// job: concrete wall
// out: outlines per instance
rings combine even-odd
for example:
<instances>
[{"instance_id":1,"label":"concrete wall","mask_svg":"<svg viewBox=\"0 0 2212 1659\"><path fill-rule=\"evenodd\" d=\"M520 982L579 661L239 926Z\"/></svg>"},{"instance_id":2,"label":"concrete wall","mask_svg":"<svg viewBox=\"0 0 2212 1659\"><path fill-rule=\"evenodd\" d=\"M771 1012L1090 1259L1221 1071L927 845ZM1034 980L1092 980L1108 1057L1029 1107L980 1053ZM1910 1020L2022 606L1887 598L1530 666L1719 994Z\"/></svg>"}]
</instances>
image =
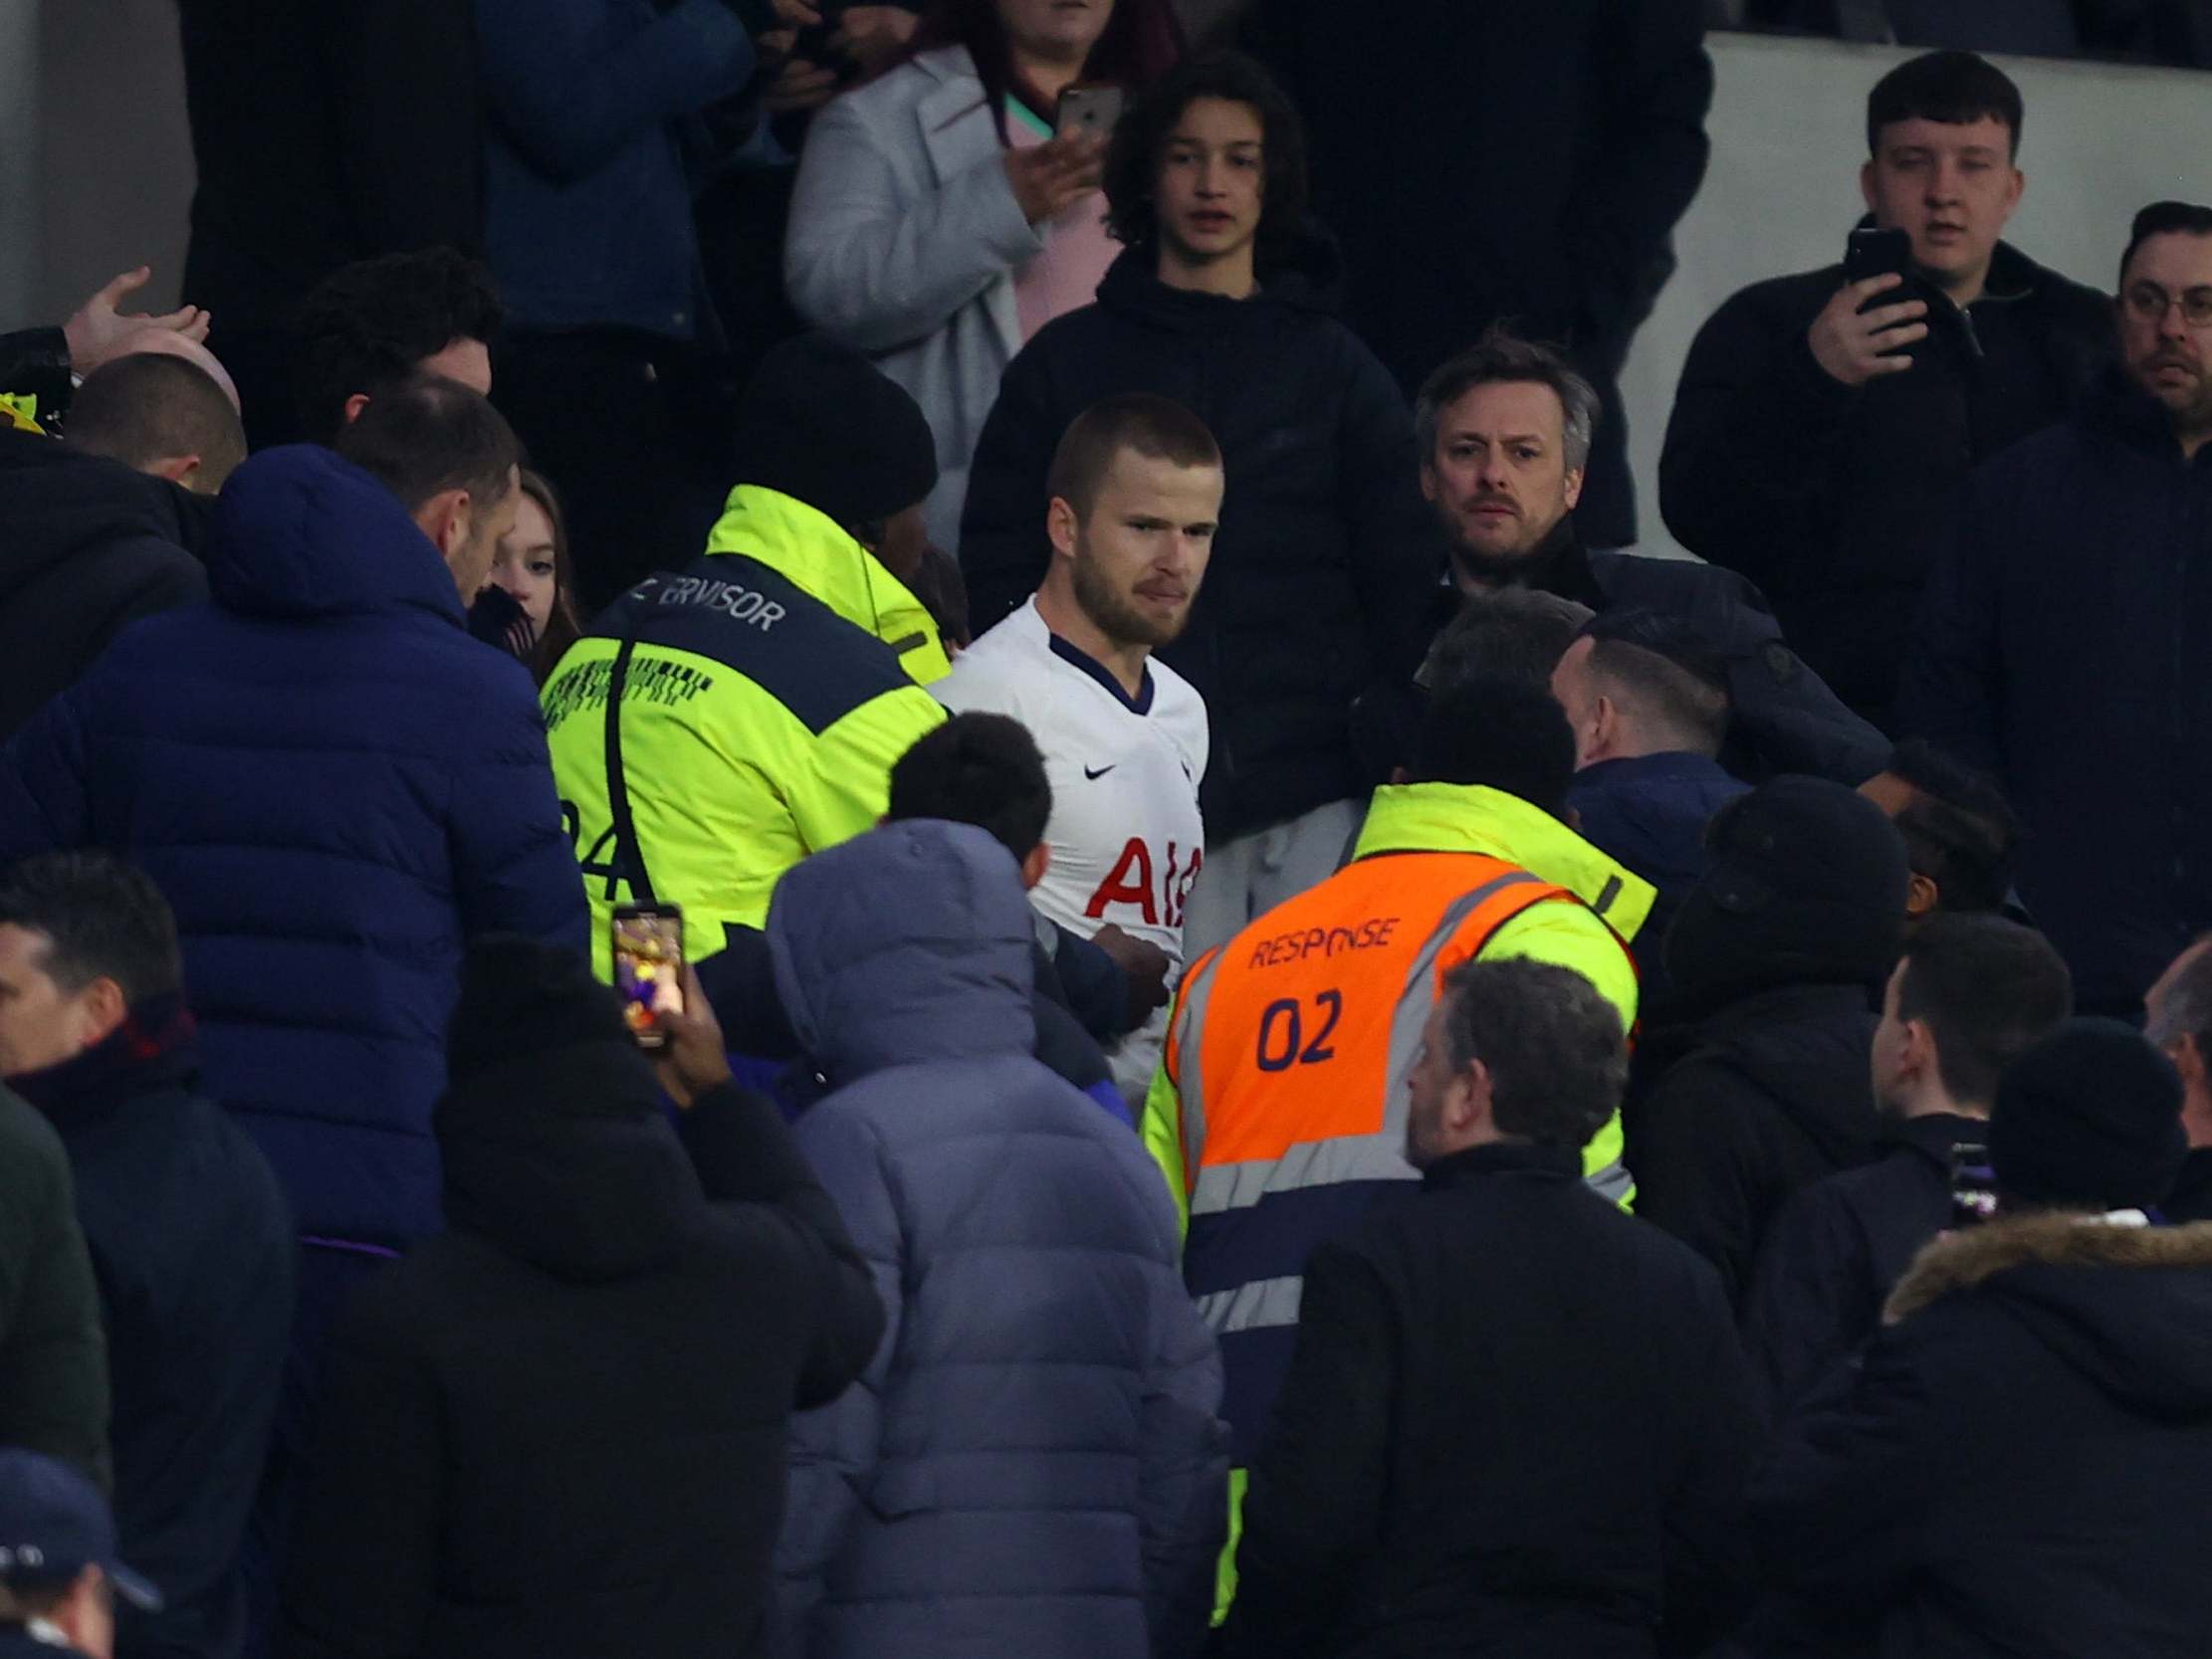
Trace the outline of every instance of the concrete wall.
<instances>
[{"instance_id":1,"label":"concrete wall","mask_svg":"<svg viewBox=\"0 0 2212 1659\"><path fill-rule=\"evenodd\" d=\"M0 330L30 318L37 255L39 144L37 50L37 0L0 0Z\"/></svg>"},{"instance_id":2,"label":"concrete wall","mask_svg":"<svg viewBox=\"0 0 2212 1659\"><path fill-rule=\"evenodd\" d=\"M41 157L29 315L56 320L113 275L143 263L153 266L153 279L131 305L134 310L163 311L175 306L181 276L193 175L174 0L0 0L0 17L12 6L39 12L38 104ZM11 223L0 203L0 228ZM0 44L0 66L11 61Z\"/></svg>"},{"instance_id":3,"label":"concrete wall","mask_svg":"<svg viewBox=\"0 0 2212 1659\"><path fill-rule=\"evenodd\" d=\"M1675 234L1679 268L1641 333L1623 379L1645 551L1673 550L1658 516L1657 463L1674 386L1694 331L1719 304L1749 282L1840 260L1849 229L1863 210L1857 175L1865 155L1864 97L1876 80L1909 51L1741 35L1711 37L1717 87L1711 116L1712 159L1702 190ZM2156 198L2212 200L2212 77L2201 73L2009 58L2002 63L2022 88L2026 110L2020 162L2029 183L2007 237L2036 259L2080 281L2109 290L2133 211Z\"/></svg>"}]
</instances>

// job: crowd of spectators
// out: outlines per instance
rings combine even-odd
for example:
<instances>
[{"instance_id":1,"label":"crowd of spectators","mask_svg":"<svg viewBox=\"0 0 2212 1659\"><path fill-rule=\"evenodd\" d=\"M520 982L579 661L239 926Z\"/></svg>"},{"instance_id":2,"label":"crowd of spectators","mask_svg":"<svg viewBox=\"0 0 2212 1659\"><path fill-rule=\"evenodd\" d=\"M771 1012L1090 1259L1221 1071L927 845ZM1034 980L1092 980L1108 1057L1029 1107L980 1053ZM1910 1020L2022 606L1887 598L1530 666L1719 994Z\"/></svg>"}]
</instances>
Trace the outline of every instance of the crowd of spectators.
<instances>
[{"instance_id":1,"label":"crowd of spectators","mask_svg":"<svg viewBox=\"0 0 2212 1659\"><path fill-rule=\"evenodd\" d=\"M1192 48L1166 0L332 2L267 29L220 0L180 0L200 183L180 311L135 315L126 272L62 323L0 338L0 1654L143 1658L1362 1659L1570 1654L1598 1659L2182 1659L2212 1630L2212 817L2196 691L2212 599L2212 206L2142 206L2105 296L2000 239L2022 193L2023 99L1975 36L2180 60L2191 7L1873 1L1730 17L1940 45L1866 87L1865 217L1841 265L1754 284L1706 321L1680 378L1654 506L1697 559L1639 555L1617 379L1704 170L1710 78L1697 0L1558 0L1506 30L1477 5L1353 52L1301 0L1260 0L1212 20L1251 49ZM639 990L625 955L643 919L682 939ZM1403 152L1406 107L1438 111L1444 141Z\"/></svg>"}]
</instances>

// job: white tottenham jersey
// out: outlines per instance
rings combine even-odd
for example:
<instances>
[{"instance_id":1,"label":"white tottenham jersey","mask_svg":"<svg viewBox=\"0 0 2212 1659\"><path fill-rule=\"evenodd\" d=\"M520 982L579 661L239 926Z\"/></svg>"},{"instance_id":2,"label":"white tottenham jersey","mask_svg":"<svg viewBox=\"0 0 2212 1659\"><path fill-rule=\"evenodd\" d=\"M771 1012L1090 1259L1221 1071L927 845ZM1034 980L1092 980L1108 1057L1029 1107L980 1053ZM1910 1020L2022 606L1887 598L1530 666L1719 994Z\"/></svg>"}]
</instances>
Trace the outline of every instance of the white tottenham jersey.
<instances>
[{"instance_id":1,"label":"white tottenham jersey","mask_svg":"<svg viewBox=\"0 0 2212 1659\"><path fill-rule=\"evenodd\" d=\"M1047 831L1051 868L1030 897L1039 913L1086 938L1108 923L1160 945L1181 968L1184 908L1205 856L1198 790L1210 749L1205 701L1186 680L1155 659L1137 699L1131 699L1108 669L1051 634L1031 599L954 659L951 675L930 688L950 710L992 712L1016 718L1033 733L1044 759L1054 801ZM1141 1097L1158 1056L1163 1020L1156 1018L1109 1054L1123 1092Z\"/></svg>"}]
</instances>

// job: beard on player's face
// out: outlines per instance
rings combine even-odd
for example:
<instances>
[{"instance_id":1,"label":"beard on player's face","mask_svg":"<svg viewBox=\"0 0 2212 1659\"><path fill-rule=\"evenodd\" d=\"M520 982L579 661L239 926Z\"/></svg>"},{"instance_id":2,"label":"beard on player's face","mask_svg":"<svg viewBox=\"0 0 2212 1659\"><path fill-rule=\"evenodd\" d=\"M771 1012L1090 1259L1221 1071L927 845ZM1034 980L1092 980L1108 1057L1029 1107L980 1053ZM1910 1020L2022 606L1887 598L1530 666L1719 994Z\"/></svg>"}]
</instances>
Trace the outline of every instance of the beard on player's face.
<instances>
[{"instance_id":1,"label":"beard on player's face","mask_svg":"<svg viewBox=\"0 0 2212 1659\"><path fill-rule=\"evenodd\" d=\"M1187 601L1169 617L1142 609L1134 594L1135 582L1121 586L1100 560L1079 548L1071 562L1072 590L1079 607L1104 636L1120 645L1156 648L1170 644L1182 634L1191 610ZM1141 573L1134 581L1147 580Z\"/></svg>"}]
</instances>

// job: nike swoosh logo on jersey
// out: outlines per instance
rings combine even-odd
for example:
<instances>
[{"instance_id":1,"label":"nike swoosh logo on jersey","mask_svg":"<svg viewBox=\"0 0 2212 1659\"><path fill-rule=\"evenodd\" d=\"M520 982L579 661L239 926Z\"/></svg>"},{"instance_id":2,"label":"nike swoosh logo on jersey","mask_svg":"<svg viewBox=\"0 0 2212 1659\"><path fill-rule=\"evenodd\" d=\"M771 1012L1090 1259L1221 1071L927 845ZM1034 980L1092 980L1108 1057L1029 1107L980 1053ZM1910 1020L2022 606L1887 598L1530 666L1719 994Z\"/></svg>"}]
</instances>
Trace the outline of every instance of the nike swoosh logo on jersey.
<instances>
[{"instance_id":1,"label":"nike swoosh logo on jersey","mask_svg":"<svg viewBox=\"0 0 2212 1659\"><path fill-rule=\"evenodd\" d=\"M1112 763L1092 770L1087 765L1083 769L1086 780L1094 781L1111 771L1119 763Z\"/></svg>"}]
</instances>

